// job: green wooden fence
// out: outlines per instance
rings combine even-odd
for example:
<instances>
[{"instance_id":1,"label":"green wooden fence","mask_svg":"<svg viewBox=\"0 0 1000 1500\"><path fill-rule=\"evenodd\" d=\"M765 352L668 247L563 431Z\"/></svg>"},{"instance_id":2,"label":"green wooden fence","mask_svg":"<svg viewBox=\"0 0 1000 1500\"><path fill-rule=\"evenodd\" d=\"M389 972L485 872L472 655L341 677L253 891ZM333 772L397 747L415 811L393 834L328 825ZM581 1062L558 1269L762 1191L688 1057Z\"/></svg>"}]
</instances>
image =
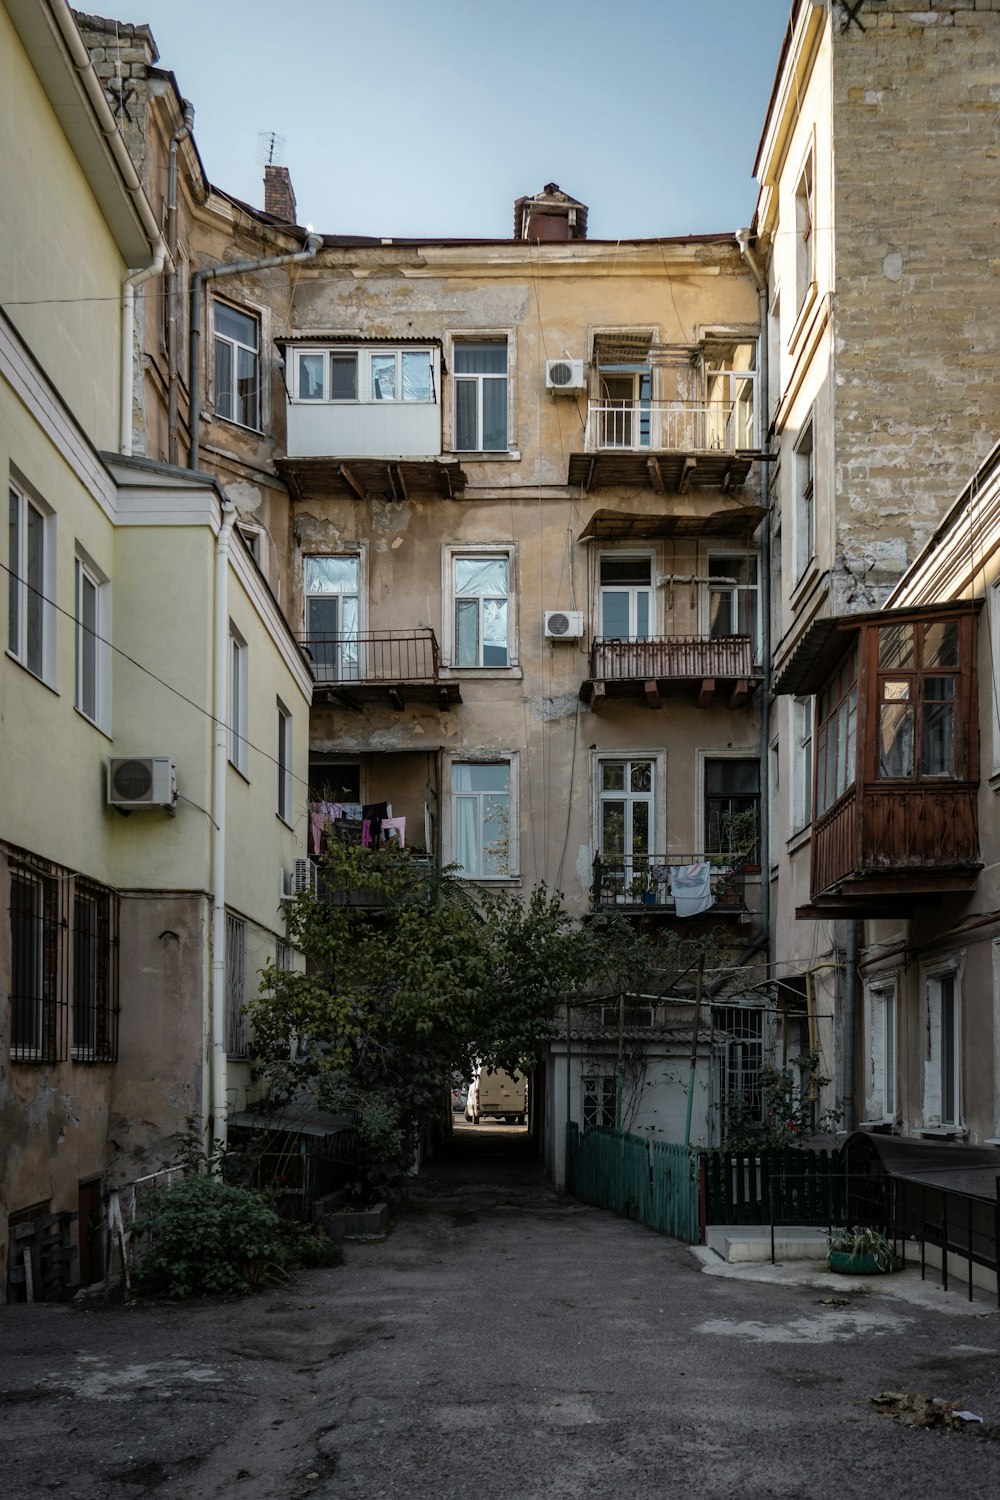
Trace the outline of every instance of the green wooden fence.
<instances>
[{"instance_id":1,"label":"green wooden fence","mask_svg":"<svg viewBox=\"0 0 1000 1500\"><path fill-rule=\"evenodd\" d=\"M581 1132L576 1122L567 1124L566 1188L581 1200L637 1220L658 1231L694 1244L700 1239L699 1211L699 1183L696 1153L686 1147L602 1127Z\"/></svg>"}]
</instances>

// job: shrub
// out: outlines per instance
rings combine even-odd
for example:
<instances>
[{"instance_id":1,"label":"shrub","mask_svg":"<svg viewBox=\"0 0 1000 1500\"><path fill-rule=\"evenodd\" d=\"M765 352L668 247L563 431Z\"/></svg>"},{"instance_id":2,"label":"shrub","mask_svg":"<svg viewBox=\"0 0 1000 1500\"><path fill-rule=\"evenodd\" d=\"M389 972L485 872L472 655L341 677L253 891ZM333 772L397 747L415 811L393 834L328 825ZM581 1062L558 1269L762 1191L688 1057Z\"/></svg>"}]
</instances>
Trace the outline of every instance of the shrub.
<instances>
[{"instance_id":1,"label":"shrub","mask_svg":"<svg viewBox=\"0 0 1000 1500\"><path fill-rule=\"evenodd\" d=\"M156 1189L148 1197L145 1215L134 1227L139 1240L136 1282L142 1290L181 1299L198 1295L243 1293L287 1279L285 1267L289 1258L278 1215L261 1195L249 1189L228 1184L215 1177L188 1174L171 1187Z\"/></svg>"}]
</instances>

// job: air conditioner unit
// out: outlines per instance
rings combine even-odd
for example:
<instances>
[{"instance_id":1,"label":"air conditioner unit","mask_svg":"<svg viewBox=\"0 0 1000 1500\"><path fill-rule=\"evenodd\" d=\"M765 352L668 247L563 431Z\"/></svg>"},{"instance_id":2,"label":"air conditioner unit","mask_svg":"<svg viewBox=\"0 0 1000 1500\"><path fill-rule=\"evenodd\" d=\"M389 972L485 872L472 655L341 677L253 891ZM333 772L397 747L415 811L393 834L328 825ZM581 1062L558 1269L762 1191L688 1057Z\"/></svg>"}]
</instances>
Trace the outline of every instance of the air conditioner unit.
<instances>
[{"instance_id":1,"label":"air conditioner unit","mask_svg":"<svg viewBox=\"0 0 1000 1500\"><path fill-rule=\"evenodd\" d=\"M579 611L565 611L551 610L544 613L544 633L546 638L568 640L578 639L582 637L584 629L583 622L583 613Z\"/></svg>"},{"instance_id":2,"label":"air conditioner unit","mask_svg":"<svg viewBox=\"0 0 1000 1500\"><path fill-rule=\"evenodd\" d=\"M585 388L584 362L580 360L554 359L546 361L546 388L557 394L562 392L573 393L581 391Z\"/></svg>"},{"instance_id":3,"label":"air conditioner unit","mask_svg":"<svg viewBox=\"0 0 1000 1500\"><path fill-rule=\"evenodd\" d=\"M291 872L281 871L281 900L290 900L306 892L314 897L318 894L318 869L310 858L295 858Z\"/></svg>"},{"instance_id":4,"label":"air conditioner unit","mask_svg":"<svg viewBox=\"0 0 1000 1500\"><path fill-rule=\"evenodd\" d=\"M144 808L165 808L173 813L177 799L176 766L169 756L111 758L108 763L107 798L108 805L124 810L138 810Z\"/></svg>"}]
</instances>

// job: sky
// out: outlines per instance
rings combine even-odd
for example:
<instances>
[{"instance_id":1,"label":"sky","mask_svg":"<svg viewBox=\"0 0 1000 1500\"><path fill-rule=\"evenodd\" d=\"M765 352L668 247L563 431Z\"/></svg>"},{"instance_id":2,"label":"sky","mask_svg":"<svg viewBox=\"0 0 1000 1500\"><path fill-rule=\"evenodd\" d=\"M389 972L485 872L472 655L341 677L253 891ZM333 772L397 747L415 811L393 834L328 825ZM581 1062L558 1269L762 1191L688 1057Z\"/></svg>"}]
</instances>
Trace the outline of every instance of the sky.
<instances>
[{"instance_id":1,"label":"sky","mask_svg":"<svg viewBox=\"0 0 1000 1500\"><path fill-rule=\"evenodd\" d=\"M512 233L514 200L553 182L589 206L588 236L594 240L731 232L750 222L757 194L751 171L792 0L455 0L117 0L117 20L149 23L164 67L195 106L195 136L209 179L238 199L263 207L261 137L273 133L284 141L274 159L289 168L300 221L326 233L445 238L508 238Z\"/></svg>"}]
</instances>

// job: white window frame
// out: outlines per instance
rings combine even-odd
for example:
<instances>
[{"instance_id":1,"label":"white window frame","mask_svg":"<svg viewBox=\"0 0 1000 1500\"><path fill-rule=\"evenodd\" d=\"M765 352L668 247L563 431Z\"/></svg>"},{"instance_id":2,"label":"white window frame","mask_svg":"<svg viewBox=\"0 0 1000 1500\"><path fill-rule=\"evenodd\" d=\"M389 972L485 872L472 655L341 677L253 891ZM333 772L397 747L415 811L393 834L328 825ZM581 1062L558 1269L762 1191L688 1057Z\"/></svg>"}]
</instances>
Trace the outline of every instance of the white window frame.
<instances>
[{"instance_id":1,"label":"white window frame","mask_svg":"<svg viewBox=\"0 0 1000 1500\"><path fill-rule=\"evenodd\" d=\"M53 602L56 594L56 513L35 493L11 480L9 487L9 535L12 555L8 559L8 621L7 654L38 679L50 687L55 688L55 611ZM40 524L41 557L39 570L40 590L27 583L28 517L29 510L38 517ZM37 656L28 657L29 620L32 608L37 610L36 618L39 641Z\"/></svg>"},{"instance_id":2,"label":"white window frame","mask_svg":"<svg viewBox=\"0 0 1000 1500\"><path fill-rule=\"evenodd\" d=\"M897 981L895 975L867 981L865 988L866 1010L866 1074L865 1107L866 1119L869 1124L895 1123L898 1109L899 1063Z\"/></svg>"},{"instance_id":3,"label":"white window frame","mask_svg":"<svg viewBox=\"0 0 1000 1500\"><path fill-rule=\"evenodd\" d=\"M262 353L265 346L265 329L262 309L249 304L242 304L213 294L211 299L212 317L211 370L214 417L246 430L262 434L265 430L265 386ZM234 405L238 365L238 350L246 350L254 355L256 375L256 424L244 422L234 414L226 414L221 411L217 372L217 346L221 341L231 349L234 387ZM219 332L215 309L221 305L253 321L257 331L257 347L253 347L228 334Z\"/></svg>"},{"instance_id":4,"label":"white window frame","mask_svg":"<svg viewBox=\"0 0 1000 1500\"><path fill-rule=\"evenodd\" d=\"M229 731L229 762L244 778L248 779L249 661L249 649L245 639L231 620L229 634L228 685Z\"/></svg>"},{"instance_id":5,"label":"white window frame","mask_svg":"<svg viewBox=\"0 0 1000 1500\"><path fill-rule=\"evenodd\" d=\"M811 826L812 816L814 766L813 753L814 719L814 702L812 698L794 697L791 702L792 730L792 771L790 791L790 832L792 837Z\"/></svg>"},{"instance_id":6,"label":"white window frame","mask_svg":"<svg viewBox=\"0 0 1000 1500\"><path fill-rule=\"evenodd\" d=\"M110 726L110 584L108 578L78 546L75 561L75 708L85 718L107 734ZM83 674L84 658L90 655L94 679L94 704L92 713L84 703ZM83 624L82 596L85 585L94 589L95 624L93 632Z\"/></svg>"},{"instance_id":7,"label":"white window frame","mask_svg":"<svg viewBox=\"0 0 1000 1500\"><path fill-rule=\"evenodd\" d=\"M815 233L815 153L810 145L797 179L793 198L794 216L794 226L796 313L806 305L816 280Z\"/></svg>"},{"instance_id":8,"label":"white window frame","mask_svg":"<svg viewBox=\"0 0 1000 1500\"><path fill-rule=\"evenodd\" d=\"M455 798L453 768L458 765L490 765L503 764L508 767L509 828L508 872L504 875L486 876L467 874L463 877L486 885L500 885L516 883L520 880L519 801L519 753L515 751L502 751L498 753L471 752L446 755L444 770L447 793L444 809L443 843L447 853L447 863L454 863L456 858L455 821Z\"/></svg>"},{"instance_id":9,"label":"white window frame","mask_svg":"<svg viewBox=\"0 0 1000 1500\"><path fill-rule=\"evenodd\" d=\"M378 407L399 405L414 406L436 406L440 404L440 350L432 344L332 345L295 347L292 359L291 393L288 399L294 404L313 406L322 404L339 406L370 405ZM406 399L403 394L403 356L409 354L429 356L430 372L430 397L426 400ZM354 356L356 363L356 388L354 397L333 397L330 367L332 356ZM376 399L373 394L372 371L373 358L395 358L395 397ZM302 396L301 364L303 359L312 356L323 356L322 395L311 397Z\"/></svg>"},{"instance_id":10,"label":"white window frame","mask_svg":"<svg viewBox=\"0 0 1000 1500\"><path fill-rule=\"evenodd\" d=\"M667 770L665 749L626 746L618 750L592 750L590 767L591 809L590 825L591 831L590 864L601 851L602 805L606 799L602 789L602 765L607 762L619 762L650 761L653 767L652 786L649 796L651 811L649 822L650 838L650 856L662 856L668 847L666 798Z\"/></svg>"},{"instance_id":11,"label":"white window frame","mask_svg":"<svg viewBox=\"0 0 1000 1500\"><path fill-rule=\"evenodd\" d=\"M279 697L276 701L277 728L276 747L277 796L276 801L277 816L290 826L292 822L293 809L292 766L293 738L293 717Z\"/></svg>"},{"instance_id":12,"label":"white window frame","mask_svg":"<svg viewBox=\"0 0 1000 1500\"><path fill-rule=\"evenodd\" d=\"M471 328L446 332L444 340L444 360L449 373L448 396L444 411L445 437L446 452L463 454L467 459L479 454L491 460L516 459L520 457L516 444L516 337L511 329L483 328ZM506 445L502 450L458 449L455 388L455 350L458 345L503 342L507 352L507 420ZM478 402L479 418L479 434L482 438L481 414L482 404L481 395ZM505 378L497 376L458 376L467 379Z\"/></svg>"},{"instance_id":13,"label":"white window frame","mask_svg":"<svg viewBox=\"0 0 1000 1500\"><path fill-rule=\"evenodd\" d=\"M362 544L339 551L312 552L303 555L302 566L303 630L307 646L311 639L325 639L320 632L312 633L310 621L310 599L335 597L341 602L338 606L338 627L336 638L339 643L333 650L334 654L322 662L322 669L332 668L333 676L316 677L321 681L357 681L362 679L366 670L365 653L365 641L367 634L367 546ZM354 559L357 563L357 619L356 636L352 636L343 623L343 600L356 598L354 594L333 589L326 594L310 594L308 590L308 570L310 561L322 558ZM343 648L354 641L354 653Z\"/></svg>"},{"instance_id":14,"label":"white window frame","mask_svg":"<svg viewBox=\"0 0 1000 1500\"><path fill-rule=\"evenodd\" d=\"M623 639L634 642L654 640L658 633L657 627L660 618L659 597L656 580L656 555L653 550L641 549L621 549L605 548L596 555L596 585L597 619L594 634L597 639L622 639L606 636L604 629L604 600L606 592L627 593L629 597L629 635ZM601 565L604 559L649 561L649 580L648 584L618 582L605 584L601 580ZM637 634L638 602L639 593L648 593L648 632L644 635Z\"/></svg>"},{"instance_id":15,"label":"white window frame","mask_svg":"<svg viewBox=\"0 0 1000 1500\"><path fill-rule=\"evenodd\" d=\"M505 541L470 545L446 544L442 549L441 597L442 601L441 666L451 674L472 678L521 677L518 623L518 550L516 545ZM508 571L507 621L508 639L508 666L458 666L456 659L456 560L461 559L480 559L487 560L501 558L506 559Z\"/></svg>"},{"instance_id":16,"label":"white window frame","mask_svg":"<svg viewBox=\"0 0 1000 1500\"><path fill-rule=\"evenodd\" d=\"M794 557L796 586L806 575L815 561L816 551L816 426L814 415L811 411L794 443L792 464L794 496Z\"/></svg>"},{"instance_id":17,"label":"white window frame","mask_svg":"<svg viewBox=\"0 0 1000 1500\"><path fill-rule=\"evenodd\" d=\"M923 995L923 1130L945 1134L959 1134L963 1132L962 1118L964 1102L962 1088L962 979L965 958L963 953L942 957L935 965L922 968L921 973ZM953 1099L952 1118L945 1119L944 1072L950 1053L952 1073L950 1082ZM951 1011L947 1036L945 1022L949 1019L943 1012L947 1000Z\"/></svg>"},{"instance_id":18,"label":"white window frame","mask_svg":"<svg viewBox=\"0 0 1000 1500\"><path fill-rule=\"evenodd\" d=\"M761 637L761 561L759 552L751 548L706 547L703 554L702 569L703 576L708 580L711 570L712 561L730 559L742 563L751 558L756 565L756 583L750 584L737 582L732 584L706 583L701 592L701 601L703 613L702 634L711 636L711 604L713 594L729 594L731 617L738 622L739 616L740 595L752 595L752 622L751 638L753 659L757 663L760 659ZM729 576L735 576L737 570L733 569Z\"/></svg>"}]
</instances>

